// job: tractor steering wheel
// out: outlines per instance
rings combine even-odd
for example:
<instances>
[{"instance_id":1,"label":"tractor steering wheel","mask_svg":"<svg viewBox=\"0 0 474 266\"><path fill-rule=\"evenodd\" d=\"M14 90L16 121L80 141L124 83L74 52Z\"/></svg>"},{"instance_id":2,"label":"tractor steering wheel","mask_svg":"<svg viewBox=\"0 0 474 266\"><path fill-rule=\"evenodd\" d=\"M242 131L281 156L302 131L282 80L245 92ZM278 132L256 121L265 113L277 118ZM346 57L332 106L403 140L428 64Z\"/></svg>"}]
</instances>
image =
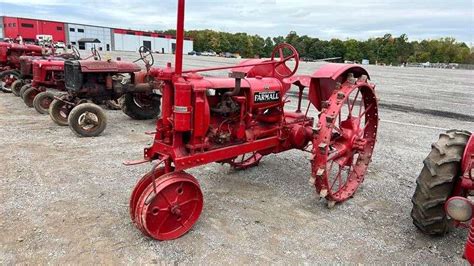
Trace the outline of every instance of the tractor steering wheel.
<instances>
[{"instance_id":1,"label":"tractor steering wheel","mask_svg":"<svg viewBox=\"0 0 474 266\"><path fill-rule=\"evenodd\" d=\"M154 64L154 58L152 54L152 52L149 48L145 46L141 46L139 49L140 58L134 61L135 62L142 60L145 64L147 68L147 69ZM150 60L147 58L150 57Z\"/></svg>"},{"instance_id":2,"label":"tractor steering wheel","mask_svg":"<svg viewBox=\"0 0 474 266\"><path fill-rule=\"evenodd\" d=\"M79 50L73 45L71 45L72 54L74 59L78 59L77 60L81 58L81 56Z\"/></svg>"},{"instance_id":3,"label":"tractor steering wheel","mask_svg":"<svg viewBox=\"0 0 474 266\"><path fill-rule=\"evenodd\" d=\"M274 65L274 70L280 77L285 78L289 77L295 74L298 68L299 64L299 54L297 50L291 45L286 43L281 43L274 48L271 55L271 60L274 61L277 54L278 52L278 56L280 60ZM288 69L292 72L289 74L284 74L279 71L278 72L278 67L283 64L283 65ZM295 65L293 69L289 68L285 63L292 59L296 60L295 61ZM289 55L285 57L285 51L291 51L290 55Z\"/></svg>"},{"instance_id":4,"label":"tractor steering wheel","mask_svg":"<svg viewBox=\"0 0 474 266\"><path fill-rule=\"evenodd\" d=\"M93 56L98 58L99 61L101 61L101 56L99 52L95 46L95 44L91 49L92 54Z\"/></svg>"}]
</instances>

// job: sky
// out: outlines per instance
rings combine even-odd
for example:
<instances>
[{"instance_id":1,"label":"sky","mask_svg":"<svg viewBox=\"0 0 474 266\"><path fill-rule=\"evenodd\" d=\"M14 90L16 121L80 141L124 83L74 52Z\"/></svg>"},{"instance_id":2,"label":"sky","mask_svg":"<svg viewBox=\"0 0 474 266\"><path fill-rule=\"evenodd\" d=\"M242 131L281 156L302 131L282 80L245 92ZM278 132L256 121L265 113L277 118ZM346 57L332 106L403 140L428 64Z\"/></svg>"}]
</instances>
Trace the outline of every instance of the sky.
<instances>
[{"instance_id":1,"label":"sky","mask_svg":"<svg viewBox=\"0 0 474 266\"><path fill-rule=\"evenodd\" d=\"M406 33L410 40L435 39L442 37L452 37L472 45L474 41L474 0L335 0L331 1L325 0L304 1L300 0L247 0L229 1L207 0L187 0L185 29L212 29L217 31L244 32L251 34L258 34L264 37L281 35L285 36L291 31L295 31L299 34L328 40L334 38L344 39L353 38L361 40L390 33L397 36ZM139 30L159 30L174 29L176 22L176 0L143 0L139 1L103 0L77 0L73 1L59 0L0 0L0 15L27 17Z\"/></svg>"}]
</instances>

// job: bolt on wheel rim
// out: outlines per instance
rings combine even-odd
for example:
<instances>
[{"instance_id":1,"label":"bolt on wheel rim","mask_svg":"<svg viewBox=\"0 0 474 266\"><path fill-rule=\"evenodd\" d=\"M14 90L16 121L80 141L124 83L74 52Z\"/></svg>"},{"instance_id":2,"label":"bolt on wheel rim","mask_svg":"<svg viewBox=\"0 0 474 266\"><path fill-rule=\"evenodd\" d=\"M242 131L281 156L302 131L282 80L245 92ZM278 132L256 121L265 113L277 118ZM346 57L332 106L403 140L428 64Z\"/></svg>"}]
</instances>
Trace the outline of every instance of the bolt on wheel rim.
<instances>
[{"instance_id":1,"label":"bolt on wheel rim","mask_svg":"<svg viewBox=\"0 0 474 266\"><path fill-rule=\"evenodd\" d=\"M336 202L341 202L352 196L362 182L372 155L375 143L378 120L377 107L377 101L370 85L363 79L353 83L346 81L340 89L335 91L327 103L327 109L322 112L318 125L319 129L319 134L313 142L315 156L313 164L313 174L316 178L315 185L321 196Z\"/></svg>"},{"instance_id":2,"label":"bolt on wheel rim","mask_svg":"<svg viewBox=\"0 0 474 266\"><path fill-rule=\"evenodd\" d=\"M86 111L79 116L78 120L78 124L83 130L88 131L92 131L96 129L100 124L100 118L95 113Z\"/></svg>"}]
</instances>

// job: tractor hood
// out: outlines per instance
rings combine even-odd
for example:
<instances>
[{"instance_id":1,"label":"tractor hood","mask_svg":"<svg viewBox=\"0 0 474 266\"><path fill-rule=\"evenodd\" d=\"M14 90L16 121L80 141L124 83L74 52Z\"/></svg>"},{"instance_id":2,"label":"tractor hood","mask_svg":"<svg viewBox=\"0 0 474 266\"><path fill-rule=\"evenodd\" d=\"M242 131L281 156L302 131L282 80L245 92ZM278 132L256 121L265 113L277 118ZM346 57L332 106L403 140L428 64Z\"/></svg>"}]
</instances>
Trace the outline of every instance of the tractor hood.
<instances>
[{"instance_id":1,"label":"tractor hood","mask_svg":"<svg viewBox=\"0 0 474 266\"><path fill-rule=\"evenodd\" d=\"M81 67L81 72L86 73L95 72L128 73L137 72L141 70L140 66L136 64L131 62L114 61L108 60L110 61L98 61L78 60Z\"/></svg>"}]
</instances>

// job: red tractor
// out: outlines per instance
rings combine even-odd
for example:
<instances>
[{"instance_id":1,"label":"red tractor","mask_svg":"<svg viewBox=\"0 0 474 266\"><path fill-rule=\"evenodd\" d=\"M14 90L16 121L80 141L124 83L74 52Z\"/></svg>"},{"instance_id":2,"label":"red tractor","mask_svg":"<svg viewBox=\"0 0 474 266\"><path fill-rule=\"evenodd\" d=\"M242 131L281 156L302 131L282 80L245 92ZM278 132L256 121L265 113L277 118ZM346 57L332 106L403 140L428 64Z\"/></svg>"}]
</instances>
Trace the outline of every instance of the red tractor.
<instances>
[{"instance_id":1,"label":"red tractor","mask_svg":"<svg viewBox=\"0 0 474 266\"><path fill-rule=\"evenodd\" d=\"M130 199L130 217L137 227L146 235L158 240L170 240L180 237L188 231L198 219L203 208L203 195L197 179L184 170L214 162L230 164L234 169L244 169L257 165L265 155L298 149L312 154L310 183L321 197L326 198L330 207L352 197L363 180L370 162L376 140L378 121L378 105L375 93L375 85L369 82L369 76L366 70L357 65L329 64L307 76L295 76L299 61L298 51L289 44L280 44L274 48L271 59L252 59L243 62L239 65L182 71L182 63L184 28L184 0L179 0L175 63L174 69L170 64L157 72L156 81L162 91L162 116L158 119L153 144L144 150L144 160L124 162L129 165L155 161L153 168L137 182ZM289 102L288 92L293 84L298 88L297 106L294 111L285 111L285 104ZM200 75L200 72L230 69L229 77L211 77ZM308 93L307 106L302 109L304 90ZM320 112L317 116L308 116L311 107Z\"/></svg>"},{"instance_id":2,"label":"red tractor","mask_svg":"<svg viewBox=\"0 0 474 266\"><path fill-rule=\"evenodd\" d=\"M31 81L33 78L33 61L38 60L45 60L64 61L68 59L75 60L80 59L80 54L78 50L72 45L72 53L67 53L57 54L37 56L20 56L20 79L18 79L12 83L11 88L12 92L17 96L22 96L23 92L29 87L31 87Z\"/></svg>"},{"instance_id":3,"label":"red tractor","mask_svg":"<svg viewBox=\"0 0 474 266\"><path fill-rule=\"evenodd\" d=\"M444 235L455 226L465 227L470 229L464 252L464 257L472 266L474 263L474 220L471 220L474 206L472 201L468 198L474 189L474 135L467 131L459 130L450 130L445 133L440 134L438 141L432 144L431 151L424 161L424 166L420 174L417 179L417 186L414 194L412 198L413 207L411 214L414 225L424 233L430 235Z\"/></svg>"},{"instance_id":4,"label":"red tractor","mask_svg":"<svg viewBox=\"0 0 474 266\"><path fill-rule=\"evenodd\" d=\"M139 120L156 118L160 112L160 97L159 90L155 90L155 82L151 74L155 72L150 68L154 61L151 51L141 46L139 60L143 60L146 65L146 70L141 70L140 66L133 62L111 61L88 61L82 60L65 62L65 86L68 93L55 98L50 105L49 114L53 121L59 125L68 125L76 135L84 137L98 136L105 130L107 121L105 113L96 103L117 99L124 97L121 105L122 111L130 117Z\"/></svg>"},{"instance_id":5,"label":"red tractor","mask_svg":"<svg viewBox=\"0 0 474 266\"><path fill-rule=\"evenodd\" d=\"M4 92L11 92L11 86L15 80L19 79L21 75L19 71L20 67L20 57L24 55L37 56L42 56L44 48L40 46L27 44L20 44L5 42L0 42L0 89Z\"/></svg>"},{"instance_id":6,"label":"red tractor","mask_svg":"<svg viewBox=\"0 0 474 266\"><path fill-rule=\"evenodd\" d=\"M73 48L73 54L66 54L61 57L57 57L40 60L32 60L32 66L33 78L31 82L23 86L19 93L27 107L33 107L41 114L48 114L49 105L53 101L56 94L61 91L65 91L64 70L64 66L66 58L70 60L79 60L80 55L77 49ZM83 60L86 60L92 57L96 60L100 60L101 58L99 53L94 48L92 51L92 55Z\"/></svg>"}]
</instances>

